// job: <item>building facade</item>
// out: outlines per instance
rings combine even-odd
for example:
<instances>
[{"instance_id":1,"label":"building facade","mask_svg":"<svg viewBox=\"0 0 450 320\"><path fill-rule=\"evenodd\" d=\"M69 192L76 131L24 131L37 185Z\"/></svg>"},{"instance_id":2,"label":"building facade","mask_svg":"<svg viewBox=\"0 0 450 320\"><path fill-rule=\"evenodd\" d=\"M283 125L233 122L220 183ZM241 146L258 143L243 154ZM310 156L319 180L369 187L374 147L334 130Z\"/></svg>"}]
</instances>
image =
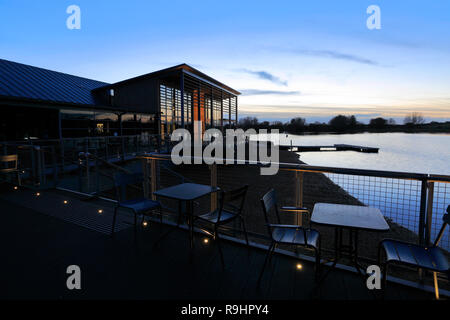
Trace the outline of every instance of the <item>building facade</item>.
<instances>
[{"instance_id":1,"label":"building facade","mask_svg":"<svg viewBox=\"0 0 450 320\"><path fill-rule=\"evenodd\" d=\"M0 141L19 141L31 139L37 140L88 137L157 134L163 136L170 135L175 128L193 129L193 121L201 121L203 129L213 127L223 129L236 126L238 115L238 99L239 92L187 65L183 64L112 84L79 77L49 70L0 59Z\"/></svg>"}]
</instances>

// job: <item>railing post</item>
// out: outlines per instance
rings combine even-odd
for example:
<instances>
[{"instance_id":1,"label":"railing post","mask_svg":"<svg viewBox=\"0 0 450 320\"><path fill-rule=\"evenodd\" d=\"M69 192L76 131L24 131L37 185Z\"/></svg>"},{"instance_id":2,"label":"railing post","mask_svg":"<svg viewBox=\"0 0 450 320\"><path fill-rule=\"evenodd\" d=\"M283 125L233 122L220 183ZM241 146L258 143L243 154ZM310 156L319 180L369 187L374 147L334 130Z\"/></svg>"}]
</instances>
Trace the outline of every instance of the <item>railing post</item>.
<instances>
[{"instance_id":1,"label":"railing post","mask_svg":"<svg viewBox=\"0 0 450 320\"><path fill-rule=\"evenodd\" d=\"M35 155L36 153L37 165L36 163L37 173L37 177L38 179L36 183L37 185L41 185L42 177L42 160L40 151L40 147L38 146L32 147L35 148L36 152Z\"/></svg>"},{"instance_id":2,"label":"railing post","mask_svg":"<svg viewBox=\"0 0 450 320\"><path fill-rule=\"evenodd\" d=\"M122 154L121 158L123 162L125 159L125 140L124 142L125 137L123 136L121 136L121 144Z\"/></svg>"},{"instance_id":3,"label":"railing post","mask_svg":"<svg viewBox=\"0 0 450 320\"><path fill-rule=\"evenodd\" d=\"M433 211L434 188L434 182L428 182L428 186L427 207L427 214L426 223L425 240L425 244L428 245L430 244L431 234L432 221Z\"/></svg>"},{"instance_id":4,"label":"railing post","mask_svg":"<svg viewBox=\"0 0 450 320\"><path fill-rule=\"evenodd\" d=\"M425 231L427 203L427 180L423 179L421 183L421 189L420 208L419 229L419 244L424 246L425 242Z\"/></svg>"},{"instance_id":5,"label":"railing post","mask_svg":"<svg viewBox=\"0 0 450 320\"><path fill-rule=\"evenodd\" d=\"M149 198L149 181L150 177L148 167L148 159L146 158L142 158L142 167L144 178L143 190L145 199L146 198Z\"/></svg>"},{"instance_id":6,"label":"railing post","mask_svg":"<svg viewBox=\"0 0 450 320\"><path fill-rule=\"evenodd\" d=\"M152 200L156 200L156 195L155 197L154 193L157 189L157 180L158 180L157 176L156 159L152 159L150 160L151 174L151 196Z\"/></svg>"},{"instance_id":7,"label":"railing post","mask_svg":"<svg viewBox=\"0 0 450 320\"><path fill-rule=\"evenodd\" d=\"M295 186L295 193L296 191L295 198L295 206L298 207L302 207L303 205L303 182L304 172L300 171L295 171L295 181L296 179ZM303 223L303 215L301 212L297 212L296 219L296 224L301 226Z\"/></svg>"},{"instance_id":8,"label":"railing post","mask_svg":"<svg viewBox=\"0 0 450 320\"><path fill-rule=\"evenodd\" d=\"M210 177L211 187L217 187L217 165L218 164L214 163L213 164L209 166L210 170ZM212 192L211 195L211 211L213 211L217 209L217 192Z\"/></svg>"},{"instance_id":9,"label":"railing post","mask_svg":"<svg viewBox=\"0 0 450 320\"><path fill-rule=\"evenodd\" d=\"M87 193L90 193L91 188L90 187L90 171L89 154L87 151L85 154L86 173L86 183L87 189L86 187Z\"/></svg>"},{"instance_id":10,"label":"railing post","mask_svg":"<svg viewBox=\"0 0 450 320\"><path fill-rule=\"evenodd\" d=\"M54 187L56 187L58 182L57 161L56 154L56 150L55 146L51 146L52 163L53 171Z\"/></svg>"}]
</instances>

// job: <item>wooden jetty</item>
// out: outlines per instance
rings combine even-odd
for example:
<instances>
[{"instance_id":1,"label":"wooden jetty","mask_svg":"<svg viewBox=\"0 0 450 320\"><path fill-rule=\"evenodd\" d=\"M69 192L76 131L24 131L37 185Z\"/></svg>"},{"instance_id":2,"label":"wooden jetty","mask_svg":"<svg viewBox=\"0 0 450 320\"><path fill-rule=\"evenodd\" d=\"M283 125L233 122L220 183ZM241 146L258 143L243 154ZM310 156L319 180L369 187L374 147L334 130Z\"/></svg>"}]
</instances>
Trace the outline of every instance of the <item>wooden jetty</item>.
<instances>
[{"instance_id":1,"label":"wooden jetty","mask_svg":"<svg viewBox=\"0 0 450 320\"><path fill-rule=\"evenodd\" d=\"M331 146L314 146L294 145L280 145L280 149L289 150L297 152L324 151L353 151L367 153L378 153L379 148L360 146L345 144L335 144Z\"/></svg>"}]
</instances>

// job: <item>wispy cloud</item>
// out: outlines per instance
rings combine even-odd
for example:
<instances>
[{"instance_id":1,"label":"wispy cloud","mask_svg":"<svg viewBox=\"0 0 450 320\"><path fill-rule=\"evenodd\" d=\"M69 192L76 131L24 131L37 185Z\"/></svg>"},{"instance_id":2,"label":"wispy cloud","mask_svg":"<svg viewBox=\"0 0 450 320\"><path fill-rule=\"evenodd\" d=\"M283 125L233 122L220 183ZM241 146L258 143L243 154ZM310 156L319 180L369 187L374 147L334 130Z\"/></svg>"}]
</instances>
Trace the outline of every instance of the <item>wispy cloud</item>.
<instances>
[{"instance_id":1,"label":"wispy cloud","mask_svg":"<svg viewBox=\"0 0 450 320\"><path fill-rule=\"evenodd\" d=\"M266 71L257 71L245 69L239 69L240 72L248 73L261 79L270 81L273 83L280 85L286 86L288 85L287 81L283 80L276 76Z\"/></svg>"},{"instance_id":2,"label":"wispy cloud","mask_svg":"<svg viewBox=\"0 0 450 320\"><path fill-rule=\"evenodd\" d=\"M291 51L298 54L318 57L350 61L359 63L364 64L378 66L379 64L378 62L370 59L355 55L336 51L332 50L318 50L300 49L296 49Z\"/></svg>"},{"instance_id":3,"label":"wispy cloud","mask_svg":"<svg viewBox=\"0 0 450 320\"><path fill-rule=\"evenodd\" d=\"M299 95L300 93L300 91L287 91L269 90L249 89L242 89L244 90L240 90L242 94L246 96L255 95Z\"/></svg>"}]
</instances>

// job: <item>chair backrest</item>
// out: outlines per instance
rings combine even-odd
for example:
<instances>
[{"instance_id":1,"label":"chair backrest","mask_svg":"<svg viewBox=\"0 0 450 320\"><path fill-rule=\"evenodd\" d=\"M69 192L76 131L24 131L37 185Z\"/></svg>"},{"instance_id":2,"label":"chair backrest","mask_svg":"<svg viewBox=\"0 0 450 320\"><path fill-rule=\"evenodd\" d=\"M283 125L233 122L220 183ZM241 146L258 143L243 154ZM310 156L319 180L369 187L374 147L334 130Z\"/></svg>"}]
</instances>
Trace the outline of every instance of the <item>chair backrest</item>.
<instances>
[{"instance_id":1,"label":"chair backrest","mask_svg":"<svg viewBox=\"0 0 450 320\"><path fill-rule=\"evenodd\" d=\"M120 202L126 199L126 188L128 185L141 184L144 182L144 177L142 173L134 173L130 174L122 173L116 173L114 176L114 182L116 189L117 194L117 198Z\"/></svg>"},{"instance_id":2,"label":"chair backrest","mask_svg":"<svg viewBox=\"0 0 450 320\"><path fill-rule=\"evenodd\" d=\"M243 210L246 195L248 188L248 184L241 187L230 191L223 191L220 193L219 208L219 217L218 215L219 220L224 209L237 215L241 215Z\"/></svg>"},{"instance_id":3,"label":"chair backrest","mask_svg":"<svg viewBox=\"0 0 450 320\"><path fill-rule=\"evenodd\" d=\"M16 171L18 167L18 155L16 154L12 154L14 155L6 155L0 156L0 173L5 173L9 172Z\"/></svg>"},{"instance_id":4,"label":"chair backrest","mask_svg":"<svg viewBox=\"0 0 450 320\"><path fill-rule=\"evenodd\" d=\"M450 224L450 204L447 208L447 213L443 215L443 224L433 244L433 246L438 246L441 239L448 224Z\"/></svg>"},{"instance_id":5,"label":"chair backrest","mask_svg":"<svg viewBox=\"0 0 450 320\"><path fill-rule=\"evenodd\" d=\"M277 201L276 197L276 193L274 189L272 189L266 193L261 200L265 221L267 225L270 236L272 234L272 230L270 226L269 227L270 221L269 216L271 211L274 210L276 215L278 225L280 222L281 224L278 209Z\"/></svg>"}]
</instances>

